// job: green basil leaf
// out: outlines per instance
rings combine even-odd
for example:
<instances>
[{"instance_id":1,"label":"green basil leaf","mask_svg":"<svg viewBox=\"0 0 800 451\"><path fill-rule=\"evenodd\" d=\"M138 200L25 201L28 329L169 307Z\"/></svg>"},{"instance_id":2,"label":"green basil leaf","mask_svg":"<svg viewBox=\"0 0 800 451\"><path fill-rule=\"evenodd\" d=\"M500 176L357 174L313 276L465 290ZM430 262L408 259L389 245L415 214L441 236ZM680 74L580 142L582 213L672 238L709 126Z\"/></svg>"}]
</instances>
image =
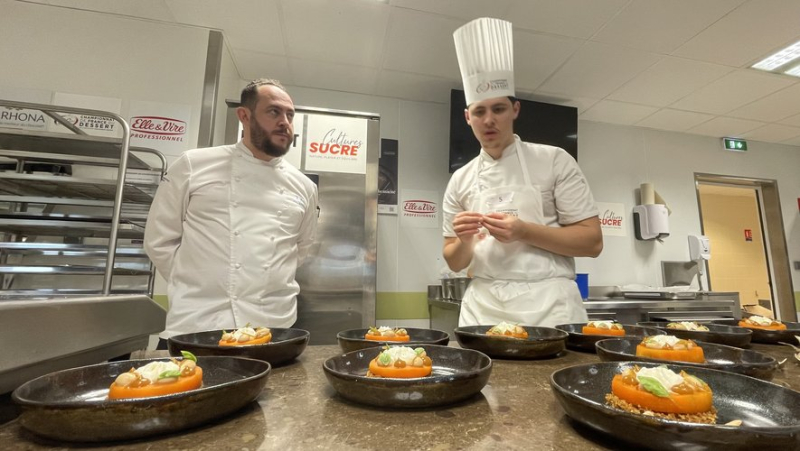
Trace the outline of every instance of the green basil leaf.
<instances>
[{"instance_id":1,"label":"green basil leaf","mask_svg":"<svg viewBox=\"0 0 800 451\"><path fill-rule=\"evenodd\" d=\"M423 348L419 347L415 349L414 350L414 351L416 354L418 356L425 352L425 350Z\"/></svg>"},{"instance_id":2,"label":"green basil leaf","mask_svg":"<svg viewBox=\"0 0 800 451\"><path fill-rule=\"evenodd\" d=\"M173 370L169 371L165 371L161 373L158 375L158 379L171 378L176 378L180 377L181 374L179 370Z\"/></svg>"},{"instance_id":3,"label":"green basil leaf","mask_svg":"<svg viewBox=\"0 0 800 451\"><path fill-rule=\"evenodd\" d=\"M181 351L183 358L197 362L197 359L195 355L188 351Z\"/></svg>"},{"instance_id":4,"label":"green basil leaf","mask_svg":"<svg viewBox=\"0 0 800 451\"><path fill-rule=\"evenodd\" d=\"M391 357L387 352L383 352L379 355L378 359L379 363L385 366L391 364Z\"/></svg>"},{"instance_id":5,"label":"green basil leaf","mask_svg":"<svg viewBox=\"0 0 800 451\"><path fill-rule=\"evenodd\" d=\"M656 379L651 377L643 376L636 377L645 390L659 397L669 397L669 393L667 389Z\"/></svg>"}]
</instances>

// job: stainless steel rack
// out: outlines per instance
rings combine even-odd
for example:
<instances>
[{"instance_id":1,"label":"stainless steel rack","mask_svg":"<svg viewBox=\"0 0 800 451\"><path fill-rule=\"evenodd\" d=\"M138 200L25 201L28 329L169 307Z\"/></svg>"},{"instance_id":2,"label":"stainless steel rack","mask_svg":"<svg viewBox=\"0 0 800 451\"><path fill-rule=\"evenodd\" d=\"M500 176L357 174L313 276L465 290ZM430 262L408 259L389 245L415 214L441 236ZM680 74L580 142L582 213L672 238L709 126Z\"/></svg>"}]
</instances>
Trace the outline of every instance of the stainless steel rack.
<instances>
[{"instance_id":1,"label":"stainless steel rack","mask_svg":"<svg viewBox=\"0 0 800 451\"><path fill-rule=\"evenodd\" d=\"M0 100L0 107L38 110L67 128L72 133L59 133L0 128L0 161L7 170L0 171L0 273L3 281L0 298L97 296L115 294L146 294L151 298L155 271L141 247L147 211L167 166L166 157L156 150L129 146L130 130L127 123L116 114L101 111ZM100 116L116 121L123 129L122 138L90 136L64 119L63 114Z\"/></svg>"}]
</instances>

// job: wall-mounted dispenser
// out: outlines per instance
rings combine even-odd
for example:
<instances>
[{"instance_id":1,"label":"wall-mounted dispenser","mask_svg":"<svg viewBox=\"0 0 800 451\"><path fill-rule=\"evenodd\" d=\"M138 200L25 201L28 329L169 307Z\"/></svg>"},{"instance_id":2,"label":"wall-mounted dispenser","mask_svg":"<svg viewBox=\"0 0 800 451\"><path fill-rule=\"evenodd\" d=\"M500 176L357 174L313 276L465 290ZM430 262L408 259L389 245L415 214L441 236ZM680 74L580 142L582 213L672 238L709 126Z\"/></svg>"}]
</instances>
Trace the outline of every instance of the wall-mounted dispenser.
<instances>
[{"instance_id":1,"label":"wall-mounted dispenser","mask_svg":"<svg viewBox=\"0 0 800 451\"><path fill-rule=\"evenodd\" d=\"M699 289L703 290L702 277L701 277L704 273L705 265L705 261L710 259L710 243L707 236L689 235L688 238L690 260L697 263L698 275L698 281Z\"/></svg>"},{"instance_id":2,"label":"wall-mounted dispenser","mask_svg":"<svg viewBox=\"0 0 800 451\"><path fill-rule=\"evenodd\" d=\"M638 205L633 208L633 220L635 237L640 240L646 240L661 239L669 236L669 223L668 218L669 212L666 206L661 204L652 204L648 205Z\"/></svg>"}]
</instances>

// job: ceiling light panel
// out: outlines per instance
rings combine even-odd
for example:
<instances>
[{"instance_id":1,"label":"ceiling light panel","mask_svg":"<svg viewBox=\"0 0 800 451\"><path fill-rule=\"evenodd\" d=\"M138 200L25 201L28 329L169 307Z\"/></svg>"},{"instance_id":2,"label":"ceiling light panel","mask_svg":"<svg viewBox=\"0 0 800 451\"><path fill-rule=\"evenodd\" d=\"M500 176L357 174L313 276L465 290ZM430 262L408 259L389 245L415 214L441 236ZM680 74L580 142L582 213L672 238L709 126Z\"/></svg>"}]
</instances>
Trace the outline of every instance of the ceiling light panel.
<instances>
[{"instance_id":1,"label":"ceiling light panel","mask_svg":"<svg viewBox=\"0 0 800 451\"><path fill-rule=\"evenodd\" d=\"M797 42L788 47L773 54L753 65L752 68L768 71L771 71L783 66L800 57L800 42Z\"/></svg>"}]
</instances>

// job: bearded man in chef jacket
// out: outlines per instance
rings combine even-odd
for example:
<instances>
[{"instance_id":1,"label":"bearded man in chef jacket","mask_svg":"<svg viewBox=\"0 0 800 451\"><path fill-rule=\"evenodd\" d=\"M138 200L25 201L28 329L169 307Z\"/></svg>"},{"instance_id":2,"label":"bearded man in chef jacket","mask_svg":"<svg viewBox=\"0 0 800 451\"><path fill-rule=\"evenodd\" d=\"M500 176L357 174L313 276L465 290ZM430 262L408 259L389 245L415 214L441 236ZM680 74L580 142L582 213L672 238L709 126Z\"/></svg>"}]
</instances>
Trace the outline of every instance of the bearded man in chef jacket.
<instances>
[{"instance_id":1,"label":"bearded man in chef jacket","mask_svg":"<svg viewBox=\"0 0 800 451\"><path fill-rule=\"evenodd\" d=\"M603 243L597 208L587 182L574 159L565 150L552 146L523 142L513 132L513 123L520 111L520 104L514 96L512 24L498 19L480 18L465 25L453 33L464 86L467 106L465 117L482 147L479 155L454 173L447 187L443 201L444 257L453 272L468 269L473 278L462 300L459 326L494 325L504 321L522 325L551 327L560 324L586 322L587 316L575 278L574 256L596 257L602 251Z\"/></svg>"},{"instance_id":2,"label":"bearded man in chef jacket","mask_svg":"<svg viewBox=\"0 0 800 451\"><path fill-rule=\"evenodd\" d=\"M316 185L305 175L282 158L289 151L294 139L293 119L295 111L292 99L278 81L259 79L250 83L243 89L237 115L244 128L243 138L237 144L188 150L173 163L158 189L147 220L144 241L145 251L168 284L169 307L165 329L160 335L159 346L166 349L166 338L174 335L216 329L236 329L247 325L269 327L291 327L296 321L299 286L295 279L296 269L307 254L314 240L318 213L318 193Z\"/></svg>"}]
</instances>

